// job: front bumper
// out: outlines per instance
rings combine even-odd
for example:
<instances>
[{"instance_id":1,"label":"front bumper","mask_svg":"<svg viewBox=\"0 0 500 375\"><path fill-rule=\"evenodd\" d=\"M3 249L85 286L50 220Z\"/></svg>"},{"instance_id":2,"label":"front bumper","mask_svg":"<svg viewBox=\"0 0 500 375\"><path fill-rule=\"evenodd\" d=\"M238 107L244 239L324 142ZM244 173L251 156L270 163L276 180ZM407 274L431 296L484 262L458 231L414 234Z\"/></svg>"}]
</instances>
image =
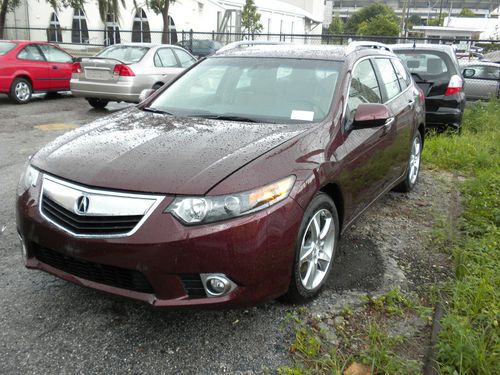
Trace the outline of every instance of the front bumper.
<instances>
[{"instance_id":1,"label":"front bumper","mask_svg":"<svg viewBox=\"0 0 500 375\"><path fill-rule=\"evenodd\" d=\"M223 306L234 307L251 305L280 296L286 292L289 284L294 256L295 243L303 213L302 209L293 199L289 198L264 211L224 222L194 227L183 226L172 216L162 212L174 198L167 196L136 232L127 237L109 238L78 238L62 230L44 218L39 211L39 187L28 190L17 198L17 226L26 250L25 265L29 268L42 270L79 285L138 300L160 307L197 306ZM221 297L210 297L193 293L190 287L200 274L223 273L237 285L233 291Z\"/></svg>"}]
</instances>

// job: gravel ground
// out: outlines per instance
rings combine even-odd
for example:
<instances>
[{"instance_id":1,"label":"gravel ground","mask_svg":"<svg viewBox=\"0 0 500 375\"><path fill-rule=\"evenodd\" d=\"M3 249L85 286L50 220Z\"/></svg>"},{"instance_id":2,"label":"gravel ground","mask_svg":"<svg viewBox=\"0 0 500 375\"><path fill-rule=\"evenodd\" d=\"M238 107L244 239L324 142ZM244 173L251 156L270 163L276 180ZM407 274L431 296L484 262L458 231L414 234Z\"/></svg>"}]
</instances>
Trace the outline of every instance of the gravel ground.
<instances>
[{"instance_id":1,"label":"gravel ground","mask_svg":"<svg viewBox=\"0 0 500 375\"><path fill-rule=\"evenodd\" d=\"M0 374L80 373L135 374L163 373L208 374L224 373L245 374L274 372L276 368L289 363L288 346L292 338L291 331L282 328L283 318L297 307L272 302L251 309L211 311L189 310L155 310L145 305L76 286L39 271L28 271L21 264L20 250L15 230L14 199L16 182L27 156L49 141L68 130L43 130L33 126L48 124L80 124L124 107L114 104L109 111L92 111L84 100L62 96L51 100L37 100L27 105L17 106L9 104L5 98L0 97L0 210L0 339ZM345 235L330 279L322 295L307 307L316 315L336 314L346 303L354 307L361 304L364 296L381 294L397 286L410 289L446 278L449 272L449 258L429 251L426 245L435 219L447 214L453 204L450 196L451 177L424 171L415 192L405 195L390 193L369 210Z\"/></svg>"}]
</instances>

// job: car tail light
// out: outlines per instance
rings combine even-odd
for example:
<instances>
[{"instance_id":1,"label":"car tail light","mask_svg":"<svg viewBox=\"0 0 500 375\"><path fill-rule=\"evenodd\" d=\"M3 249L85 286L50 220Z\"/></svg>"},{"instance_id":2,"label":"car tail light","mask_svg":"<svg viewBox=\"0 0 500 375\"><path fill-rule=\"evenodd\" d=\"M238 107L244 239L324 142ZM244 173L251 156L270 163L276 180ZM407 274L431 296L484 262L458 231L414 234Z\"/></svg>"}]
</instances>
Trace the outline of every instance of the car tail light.
<instances>
[{"instance_id":1,"label":"car tail light","mask_svg":"<svg viewBox=\"0 0 500 375\"><path fill-rule=\"evenodd\" d=\"M72 73L82 73L82 71L81 64L78 62L74 62L72 68Z\"/></svg>"},{"instance_id":2,"label":"car tail light","mask_svg":"<svg viewBox=\"0 0 500 375\"><path fill-rule=\"evenodd\" d=\"M419 99L421 104L425 103L425 96L423 91L420 87L419 90Z\"/></svg>"},{"instance_id":3,"label":"car tail light","mask_svg":"<svg viewBox=\"0 0 500 375\"><path fill-rule=\"evenodd\" d=\"M118 64L114 66L113 75L116 76L135 76L134 72L132 70L129 66L122 64Z\"/></svg>"},{"instance_id":4,"label":"car tail light","mask_svg":"<svg viewBox=\"0 0 500 375\"><path fill-rule=\"evenodd\" d=\"M449 96L457 93L461 91L463 86L463 80L461 77L457 75L453 75L451 78L448 86L445 93L445 96Z\"/></svg>"}]
</instances>

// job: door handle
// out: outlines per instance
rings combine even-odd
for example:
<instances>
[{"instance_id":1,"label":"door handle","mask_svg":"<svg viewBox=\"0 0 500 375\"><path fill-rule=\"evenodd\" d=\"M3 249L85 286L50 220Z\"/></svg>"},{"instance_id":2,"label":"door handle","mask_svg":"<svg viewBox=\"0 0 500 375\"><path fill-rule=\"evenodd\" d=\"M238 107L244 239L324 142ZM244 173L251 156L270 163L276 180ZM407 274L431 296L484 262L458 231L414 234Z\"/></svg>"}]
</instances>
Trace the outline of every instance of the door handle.
<instances>
[{"instance_id":1,"label":"door handle","mask_svg":"<svg viewBox=\"0 0 500 375\"><path fill-rule=\"evenodd\" d=\"M52 69L56 70L60 68L57 66L52 66Z\"/></svg>"},{"instance_id":2,"label":"door handle","mask_svg":"<svg viewBox=\"0 0 500 375\"><path fill-rule=\"evenodd\" d=\"M391 129L395 121L395 117L391 117L389 118L388 118L382 127L383 127L383 132L382 136L383 136L388 133Z\"/></svg>"},{"instance_id":3,"label":"door handle","mask_svg":"<svg viewBox=\"0 0 500 375\"><path fill-rule=\"evenodd\" d=\"M408 101L408 107L409 105L410 109L413 109L415 104L415 100L411 99Z\"/></svg>"}]
</instances>

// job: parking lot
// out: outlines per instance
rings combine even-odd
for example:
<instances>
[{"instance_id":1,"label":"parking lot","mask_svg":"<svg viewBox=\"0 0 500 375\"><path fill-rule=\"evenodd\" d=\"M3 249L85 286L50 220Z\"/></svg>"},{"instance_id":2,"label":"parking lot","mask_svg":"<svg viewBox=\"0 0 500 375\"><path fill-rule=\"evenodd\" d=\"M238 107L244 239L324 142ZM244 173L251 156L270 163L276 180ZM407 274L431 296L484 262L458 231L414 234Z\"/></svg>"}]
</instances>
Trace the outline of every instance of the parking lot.
<instances>
[{"instance_id":1,"label":"parking lot","mask_svg":"<svg viewBox=\"0 0 500 375\"><path fill-rule=\"evenodd\" d=\"M15 223L14 200L17 181L27 157L59 135L92 120L128 106L123 104L110 104L106 110L92 110L85 100L63 94L46 100L37 99L26 105L13 105L4 97L0 97L1 124L0 129L0 257L0 301L0 374L59 373L200 373L266 373L288 363L288 349L293 333L282 324L287 313L298 308L275 301L256 307L238 310L205 311L199 310L155 310L148 306L77 286L39 271L28 271L22 264ZM345 235L326 289L319 298L306 306L313 314L323 316L340 311L344 305L358 306L367 294L378 294L397 286L411 288L438 278L447 259L433 258L421 246L432 227L429 219L436 211L447 209L448 191L433 180L432 174L424 172L415 192L405 195L391 193L373 208ZM421 228L416 234L414 227L421 224Z\"/></svg>"}]
</instances>

